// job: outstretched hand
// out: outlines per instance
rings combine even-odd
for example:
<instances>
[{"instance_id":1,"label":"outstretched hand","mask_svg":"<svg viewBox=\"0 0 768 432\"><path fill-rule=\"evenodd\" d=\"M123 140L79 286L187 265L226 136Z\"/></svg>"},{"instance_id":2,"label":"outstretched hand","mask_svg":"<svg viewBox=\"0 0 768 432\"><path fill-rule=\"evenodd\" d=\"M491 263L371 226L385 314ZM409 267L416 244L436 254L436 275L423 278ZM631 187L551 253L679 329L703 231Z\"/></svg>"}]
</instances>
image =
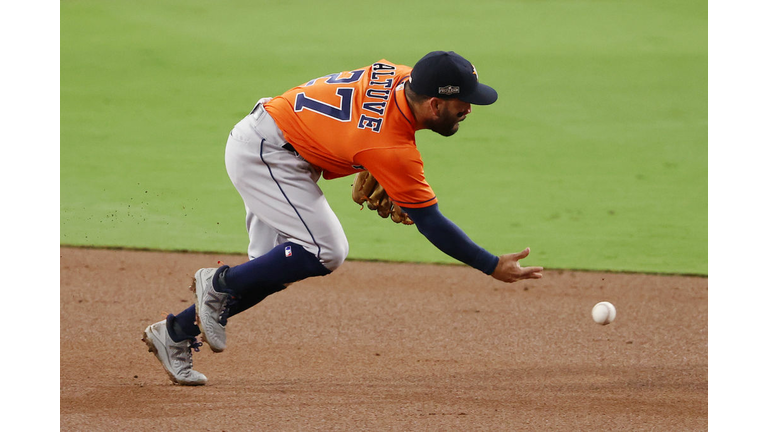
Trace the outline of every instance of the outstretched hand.
<instances>
[{"instance_id":1,"label":"outstretched hand","mask_svg":"<svg viewBox=\"0 0 768 432\"><path fill-rule=\"evenodd\" d=\"M524 279L535 279L542 278L543 267L521 267L519 261L528 256L531 248L527 248L519 253L514 253L501 256L498 264L491 277L505 282L512 283Z\"/></svg>"}]
</instances>

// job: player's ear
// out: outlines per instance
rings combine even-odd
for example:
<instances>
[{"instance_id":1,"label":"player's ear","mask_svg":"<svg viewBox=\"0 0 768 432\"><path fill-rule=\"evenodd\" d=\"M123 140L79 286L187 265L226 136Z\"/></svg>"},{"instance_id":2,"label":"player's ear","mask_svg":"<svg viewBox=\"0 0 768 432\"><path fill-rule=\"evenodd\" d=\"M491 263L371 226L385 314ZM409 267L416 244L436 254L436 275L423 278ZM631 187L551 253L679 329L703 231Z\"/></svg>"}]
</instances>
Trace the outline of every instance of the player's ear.
<instances>
[{"instance_id":1,"label":"player's ear","mask_svg":"<svg viewBox=\"0 0 768 432\"><path fill-rule=\"evenodd\" d=\"M440 108L444 101L442 99L435 97L433 97L428 100L429 112L433 117L439 117L440 109Z\"/></svg>"}]
</instances>

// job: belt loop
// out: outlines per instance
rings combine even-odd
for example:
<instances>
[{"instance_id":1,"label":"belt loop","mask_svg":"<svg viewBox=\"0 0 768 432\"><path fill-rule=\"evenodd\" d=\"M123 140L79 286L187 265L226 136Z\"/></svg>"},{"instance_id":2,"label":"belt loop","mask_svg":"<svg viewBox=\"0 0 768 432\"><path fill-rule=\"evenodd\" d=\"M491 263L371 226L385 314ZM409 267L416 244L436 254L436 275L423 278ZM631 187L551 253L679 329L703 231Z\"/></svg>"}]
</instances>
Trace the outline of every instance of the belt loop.
<instances>
[{"instance_id":1,"label":"belt loop","mask_svg":"<svg viewBox=\"0 0 768 432\"><path fill-rule=\"evenodd\" d=\"M273 98L263 98L258 101L250 113L250 115L252 115L256 114L255 118L257 119L266 111L264 108L264 103L268 102ZM258 109L261 108L261 110Z\"/></svg>"}]
</instances>

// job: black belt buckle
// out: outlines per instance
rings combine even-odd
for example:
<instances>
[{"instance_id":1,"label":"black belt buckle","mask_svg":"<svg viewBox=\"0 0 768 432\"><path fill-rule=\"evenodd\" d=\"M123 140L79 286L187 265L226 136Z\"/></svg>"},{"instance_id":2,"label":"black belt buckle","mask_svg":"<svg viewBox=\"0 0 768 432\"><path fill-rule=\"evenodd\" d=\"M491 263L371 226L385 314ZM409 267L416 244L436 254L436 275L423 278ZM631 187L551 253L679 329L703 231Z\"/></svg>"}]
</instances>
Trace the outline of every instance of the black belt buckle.
<instances>
[{"instance_id":1,"label":"black belt buckle","mask_svg":"<svg viewBox=\"0 0 768 432\"><path fill-rule=\"evenodd\" d=\"M297 156L299 156L299 154L295 149L290 143L287 143L281 147L285 149L286 150L292 152Z\"/></svg>"}]
</instances>

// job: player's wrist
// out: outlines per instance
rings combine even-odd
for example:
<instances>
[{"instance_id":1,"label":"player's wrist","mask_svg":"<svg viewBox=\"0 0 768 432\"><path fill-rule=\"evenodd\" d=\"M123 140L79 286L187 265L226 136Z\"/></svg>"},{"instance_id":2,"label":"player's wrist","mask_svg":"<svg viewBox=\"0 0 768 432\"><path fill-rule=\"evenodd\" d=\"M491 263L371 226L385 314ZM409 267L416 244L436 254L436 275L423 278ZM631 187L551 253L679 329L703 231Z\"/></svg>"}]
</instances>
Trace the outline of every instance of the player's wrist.
<instances>
[{"instance_id":1,"label":"player's wrist","mask_svg":"<svg viewBox=\"0 0 768 432\"><path fill-rule=\"evenodd\" d=\"M492 254L484 249L481 248L475 260L470 265L488 275L493 275L497 268L500 261L500 257Z\"/></svg>"}]
</instances>

